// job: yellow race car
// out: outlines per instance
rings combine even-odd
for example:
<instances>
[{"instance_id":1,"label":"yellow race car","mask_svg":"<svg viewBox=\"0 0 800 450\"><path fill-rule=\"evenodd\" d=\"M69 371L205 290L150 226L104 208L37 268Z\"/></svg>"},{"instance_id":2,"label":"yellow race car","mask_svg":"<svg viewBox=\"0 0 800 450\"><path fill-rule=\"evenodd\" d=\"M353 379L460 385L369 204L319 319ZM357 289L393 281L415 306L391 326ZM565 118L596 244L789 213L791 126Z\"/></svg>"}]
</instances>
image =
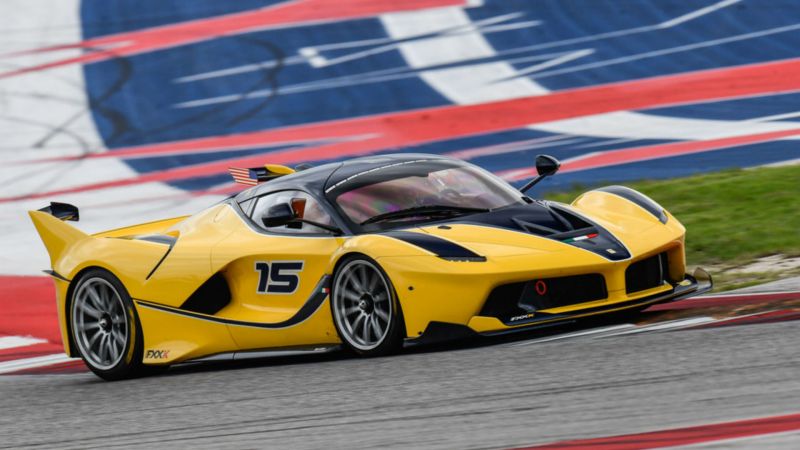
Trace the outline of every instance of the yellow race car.
<instances>
[{"instance_id":1,"label":"yellow race car","mask_svg":"<svg viewBox=\"0 0 800 450\"><path fill-rule=\"evenodd\" d=\"M711 289L711 278L700 269L692 276L685 274L684 227L656 202L629 188L614 186L588 191L569 205L529 198L523 192L559 169L558 160L542 154L535 160L539 176L519 191L483 169L459 160L424 154L397 154L361 158L296 171L282 166L230 170L235 180L254 186L196 214L88 235L64 222L78 219L78 208L60 202L29 213L51 257L61 329L66 354L82 358L91 370L106 380L126 378L183 361L248 357L272 351L322 350L341 345L363 356L385 355L401 349L404 343L452 335L460 331L485 335L528 329L600 314L644 308L652 304L689 297Z\"/></svg>"}]
</instances>

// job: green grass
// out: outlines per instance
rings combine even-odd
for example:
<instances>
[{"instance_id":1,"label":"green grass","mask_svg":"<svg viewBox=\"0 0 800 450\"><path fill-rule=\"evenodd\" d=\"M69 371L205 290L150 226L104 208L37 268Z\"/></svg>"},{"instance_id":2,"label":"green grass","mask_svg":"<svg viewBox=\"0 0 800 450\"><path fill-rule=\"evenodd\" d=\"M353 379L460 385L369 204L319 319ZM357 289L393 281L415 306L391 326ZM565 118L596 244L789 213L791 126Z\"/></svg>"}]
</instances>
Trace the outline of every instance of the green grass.
<instances>
[{"instance_id":1,"label":"green grass","mask_svg":"<svg viewBox=\"0 0 800 450\"><path fill-rule=\"evenodd\" d=\"M795 276L800 276L800 271L796 270L761 272L737 272L735 269L730 271L724 271L712 270L712 275L716 291L723 291L737 289L758 285L778 280L783 278Z\"/></svg>"},{"instance_id":2,"label":"green grass","mask_svg":"<svg viewBox=\"0 0 800 450\"><path fill-rule=\"evenodd\" d=\"M672 213L687 228L686 245L688 265L711 265L736 266L745 264L759 257L775 254L800 255L800 166L735 170L662 181L644 181L624 184L648 195ZM576 189L569 192L557 193L545 196L550 199L569 203L585 189Z\"/></svg>"}]
</instances>

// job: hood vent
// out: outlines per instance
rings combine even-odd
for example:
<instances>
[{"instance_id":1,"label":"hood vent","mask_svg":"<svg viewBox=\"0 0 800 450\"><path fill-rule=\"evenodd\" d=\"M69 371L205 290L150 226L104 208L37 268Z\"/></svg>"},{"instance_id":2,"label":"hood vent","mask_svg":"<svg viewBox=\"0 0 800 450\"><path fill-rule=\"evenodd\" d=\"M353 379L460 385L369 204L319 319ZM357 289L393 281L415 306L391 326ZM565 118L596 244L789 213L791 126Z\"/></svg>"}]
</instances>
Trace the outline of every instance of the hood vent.
<instances>
[{"instance_id":1,"label":"hood vent","mask_svg":"<svg viewBox=\"0 0 800 450\"><path fill-rule=\"evenodd\" d=\"M572 213L564 209L548 205L544 205L552 220L547 222L550 226L539 224L517 217L512 217L511 220L522 230L532 234L559 240L598 233L597 228L583 219Z\"/></svg>"},{"instance_id":2,"label":"hood vent","mask_svg":"<svg viewBox=\"0 0 800 450\"><path fill-rule=\"evenodd\" d=\"M623 244L606 230L566 208L552 202L542 201L537 201L531 204L512 206L481 214L470 215L468 221L461 218L454 218L449 222L474 223L517 231L557 241L592 252L612 261L624 260L631 256Z\"/></svg>"},{"instance_id":3,"label":"hood vent","mask_svg":"<svg viewBox=\"0 0 800 450\"><path fill-rule=\"evenodd\" d=\"M548 205L549 212L563 223L567 227L573 230L592 227L592 224L571 212L565 209L552 205Z\"/></svg>"}]
</instances>

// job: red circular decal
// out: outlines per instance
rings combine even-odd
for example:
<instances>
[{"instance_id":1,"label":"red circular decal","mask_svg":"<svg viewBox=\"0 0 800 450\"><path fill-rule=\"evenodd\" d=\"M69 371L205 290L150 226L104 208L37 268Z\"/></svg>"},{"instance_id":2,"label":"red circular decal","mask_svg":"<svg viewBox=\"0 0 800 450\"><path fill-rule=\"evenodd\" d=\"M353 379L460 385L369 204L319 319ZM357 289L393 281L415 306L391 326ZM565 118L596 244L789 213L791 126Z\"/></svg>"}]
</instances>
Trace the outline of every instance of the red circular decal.
<instances>
[{"instance_id":1,"label":"red circular decal","mask_svg":"<svg viewBox=\"0 0 800 450\"><path fill-rule=\"evenodd\" d=\"M545 282L541 280L537 280L535 284L535 289L538 295L543 296L547 293L547 286Z\"/></svg>"}]
</instances>

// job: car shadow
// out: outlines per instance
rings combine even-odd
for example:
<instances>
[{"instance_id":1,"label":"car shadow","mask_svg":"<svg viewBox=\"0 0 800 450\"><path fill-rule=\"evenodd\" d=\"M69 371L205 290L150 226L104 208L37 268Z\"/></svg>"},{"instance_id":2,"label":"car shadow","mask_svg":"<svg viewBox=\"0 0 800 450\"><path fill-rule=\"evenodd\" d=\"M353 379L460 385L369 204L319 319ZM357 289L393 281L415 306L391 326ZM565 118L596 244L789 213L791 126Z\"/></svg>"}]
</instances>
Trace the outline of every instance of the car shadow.
<instances>
[{"instance_id":1,"label":"car shadow","mask_svg":"<svg viewBox=\"0 0 800 450\"><path fill-rule=\"evenodd\" d=\"M416 344L412 341L407 342L402 352L386 357L393 358L409 355L462 351L542 338L600 327L632 322L630 313L625 315L609 315L598 318L586 319L542 328L492 336L480 336L443 338L433 342L428 341L423 344ZM187 362L173 366L167 371L157 375L165 377L180 376L185 374L233 370L321 363L354 359L360 359L360 356L339 348L326 353L314 353L286 356L269 356L250 359L236 360ZM635 320L651 320L656 313L641 313L635 316Z\"/></svg>"}]
</instances>

